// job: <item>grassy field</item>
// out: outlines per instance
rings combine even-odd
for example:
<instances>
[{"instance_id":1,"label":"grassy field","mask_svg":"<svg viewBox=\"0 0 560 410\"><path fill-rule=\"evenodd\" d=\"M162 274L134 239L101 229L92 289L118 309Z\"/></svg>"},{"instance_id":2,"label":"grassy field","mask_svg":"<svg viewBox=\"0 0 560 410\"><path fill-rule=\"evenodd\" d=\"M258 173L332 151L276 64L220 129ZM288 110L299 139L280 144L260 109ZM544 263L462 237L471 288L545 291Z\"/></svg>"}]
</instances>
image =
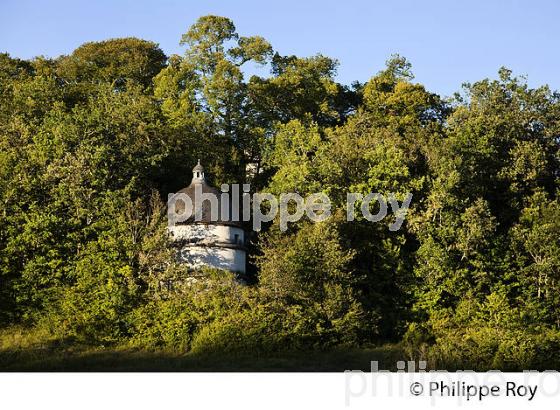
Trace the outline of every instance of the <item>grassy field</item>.
<instances>
[{"instance_id":1,"label":"grassy field","mask_svg":"<svg viewBox=\"0 0 560 410\"><path fill-rule=\"evenodd\" d=\"M238 371L277 372L285 371L314 372L338 372L346 370L355 370L370 371L371 361L378 360L380 369L395 370L397 361L406 359L402 351L395 345L386 345L379 347L359 349L339 349L324 351L289 351L264 354L250 353L221 355L197 355L189 353L162 351L150 351L118 347L107 348L86 346L66 345L57 341L47 341L43 335L19 329L11 329L0 331L0 371L94 371L98 372L155 371L196 371L200 372L211 371L233 372Z\"/></svg>"}]
</instances>

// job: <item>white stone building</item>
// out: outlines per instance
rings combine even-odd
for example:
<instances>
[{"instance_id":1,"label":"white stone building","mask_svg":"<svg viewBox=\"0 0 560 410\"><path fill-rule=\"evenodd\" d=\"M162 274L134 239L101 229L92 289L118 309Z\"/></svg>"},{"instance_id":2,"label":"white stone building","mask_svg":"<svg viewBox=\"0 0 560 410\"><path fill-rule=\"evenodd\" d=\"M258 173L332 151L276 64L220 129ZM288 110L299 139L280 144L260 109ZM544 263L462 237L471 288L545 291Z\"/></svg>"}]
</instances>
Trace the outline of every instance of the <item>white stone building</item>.
<instances>
[{"instance_id":1,"label":"white stone building","mask_svg":"<svg viewBox=\"0 0 560 410\"><path fill-rule=\"evenodd\" d=\"M177 223L169 228L169 231L174 243L177 247L179 260L195 268L206 266L230 271L242 274L246 273L246 259L245 232L240 222L223 220L219 211L215 216L211 214L211 204L209 200L204 200L201 205L201 218L197 221L194 217L195 211L191 217L184 222ZM218 210L222 209L222 192L208 184L205 177L204 169L199 162L193 169L193 177L190 185L177 193L184 194L190 197L193 205L195 204L195 192L198 184L201 193L212 194L217 198ZM177 200L175 211L179 214L184 212L184 204ZM231 199L227 204L231 216Z\"/></svg>"}]
</instances>

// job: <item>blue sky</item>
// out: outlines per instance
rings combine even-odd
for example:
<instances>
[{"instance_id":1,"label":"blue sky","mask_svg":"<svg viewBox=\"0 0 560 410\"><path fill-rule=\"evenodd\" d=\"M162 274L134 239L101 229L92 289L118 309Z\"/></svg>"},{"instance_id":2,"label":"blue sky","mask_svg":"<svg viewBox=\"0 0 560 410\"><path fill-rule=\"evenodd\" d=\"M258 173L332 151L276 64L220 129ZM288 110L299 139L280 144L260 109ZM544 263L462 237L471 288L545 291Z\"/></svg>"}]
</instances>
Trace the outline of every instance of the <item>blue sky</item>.
<instances>
[{"instance_id":1,"label":"blue sky","mask_svg":"<svg viewBox=\"0 0 560 410\"><path fill-rule=\"evenodd\" d=\"M117 37L134 36L157 42L167 54L182 53L178 43L182 33L200 16L210 14L226 16L232 19L241 35L261 35L267 39L279 53L306 56L319 53L339 59L338 81L348 84L355 80L364 81L383 68L385 60L393 53L399 53L411 61L417 81L443 95L449 95L458 90L462 82L495 77L500 66L505 65L517 75L527 75L531 86L548 84L554 89L560 89L560 31L557 20L560 16L560 1L475 0L465 1L360 0L328 1L281 0L271 1L210 1L172 0L152 1L138 0L108 1L56 0L52 1L0 0L0 50L21 58L30 58L37 55L56 56L69 53L83 42Z\"/></svg>"}]
</instances>

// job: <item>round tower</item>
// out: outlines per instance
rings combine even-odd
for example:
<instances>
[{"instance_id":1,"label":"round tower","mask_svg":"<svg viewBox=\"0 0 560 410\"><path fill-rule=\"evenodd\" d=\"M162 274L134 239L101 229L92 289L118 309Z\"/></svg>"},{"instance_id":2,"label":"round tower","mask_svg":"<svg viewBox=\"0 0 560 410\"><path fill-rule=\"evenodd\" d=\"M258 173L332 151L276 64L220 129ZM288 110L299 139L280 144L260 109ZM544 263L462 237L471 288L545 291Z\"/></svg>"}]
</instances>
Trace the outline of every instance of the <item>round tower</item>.
<instances>
[{"instance_id":1,"label":"round tower","mask_svg":"<svg viewBox=\"0 0 560 410\"><path fill-rule=\"evenodd\" d=\"M196 269L205 266L245 274L246 268L245 232L240 221L230 221L232 202L229 194L225 195L218 189L209 185L206 180L204 168L199 161L192 171L192 180L189 186L177 192L177 194L185 194L191 199L193 206L193 215L184 222L180 222L168 228L174 244L178 247L179 260ZM185 204L178 200L175 205L177 214L184 212ZM223 207L228 209L227 218L223 218ZM196 203L200 203L200 208L196 208ZM227 204L222 203L227 197ZM197 202L197 195L201 196Z\"/></svg>"}]
</instances>

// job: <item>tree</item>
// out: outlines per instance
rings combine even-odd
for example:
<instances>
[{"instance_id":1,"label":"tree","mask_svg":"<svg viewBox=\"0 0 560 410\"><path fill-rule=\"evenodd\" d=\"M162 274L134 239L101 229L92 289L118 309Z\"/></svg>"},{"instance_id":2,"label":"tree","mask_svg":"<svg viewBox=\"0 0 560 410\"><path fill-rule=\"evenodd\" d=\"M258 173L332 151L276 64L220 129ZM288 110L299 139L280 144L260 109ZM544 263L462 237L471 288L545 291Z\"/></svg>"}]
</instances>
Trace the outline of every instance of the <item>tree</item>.
<instances>
[{"instance_id":1,"label":"tree","mask_svg":"<svg viewBox=\"0 0 560 410\"><path fill-rule=\"evenodd\" d=\"M317 330L316 338L323 339L325 343L342 343L355 342L365 335L376 334L375 322L376 314L366 313L361 305L359 293L355 286L358 279L350 269L353 252L343 248L335 226L326 222L304 225L300 230L290 236L284 235L268 241L259 260L260 274L260 287L266 299L270 299L276 303L287 306L288 311L296 309L301 310L302 332L314 333L313 328Z\"/></svg>"},{"instance_id":2,"label":"tree","mask_svg":"<svg viewBox=\"0 0 560 410\"><path fill-rule=\"evenodd\" d=\"M90 83L94 84L105 83L110 83L118 90L124 89L129 81L146 88L151 86L153 78L165 67L167 58L158 45L152 42L130 37L97 42L86 43L77 48L71 55L63 57L58 61L57 73L64 79L67 87L71 83ZM92 90L88 87L87 91Z\"/></svg>"},{"instance_id":3,"label":"tree","mask_svg":"<svg viewBox=\"0 0 560 410\"><path fill-rule=\"evenodd\" d=\"M209 146L220 148L211 159L210 169L217 178L223 180L227 174L236 176L238 181L244 180L245 164L254 161L259 151L255 142L259 137L261 132L252 123L252 119L249 115L251 109L247 96L247 88L241 67L249 61L264 65L268 60L271 53L271 47L262 37L241 37L236 33L234 24L227 18L215 16L206 16L199 19L182 37L181 44L189 46L183 57L173 56L169 67L161 72L156 79L156 96L162 99L162 105L165 113L179 127L184 129L190 126L196 127L201 145L206 153L212 152Z\"/></svg>"}]
</instances>

